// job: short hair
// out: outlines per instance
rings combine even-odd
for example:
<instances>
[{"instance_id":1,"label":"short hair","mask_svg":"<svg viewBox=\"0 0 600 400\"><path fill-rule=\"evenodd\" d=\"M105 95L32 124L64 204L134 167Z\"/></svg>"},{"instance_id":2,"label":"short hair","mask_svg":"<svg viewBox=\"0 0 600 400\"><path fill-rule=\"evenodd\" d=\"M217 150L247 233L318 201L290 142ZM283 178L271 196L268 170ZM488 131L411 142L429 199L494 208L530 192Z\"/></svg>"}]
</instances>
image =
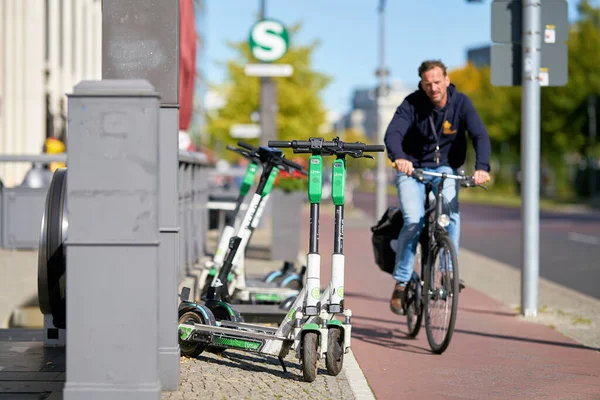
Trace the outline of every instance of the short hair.
<instances>
[{"instance_id":1,"label":"short hair","mask_svg":"<svg viewBox=\"0 0 600 400\"><path fill-rule=\"evenodd\" d=\"M447 68L444 63L440 60L427 60L422 62L418 69L419 78L420 76L421 78L423 73L437 67L441 69L442 69L444 77L445 76L447 75Z\"/></svg>"}]
</instances>

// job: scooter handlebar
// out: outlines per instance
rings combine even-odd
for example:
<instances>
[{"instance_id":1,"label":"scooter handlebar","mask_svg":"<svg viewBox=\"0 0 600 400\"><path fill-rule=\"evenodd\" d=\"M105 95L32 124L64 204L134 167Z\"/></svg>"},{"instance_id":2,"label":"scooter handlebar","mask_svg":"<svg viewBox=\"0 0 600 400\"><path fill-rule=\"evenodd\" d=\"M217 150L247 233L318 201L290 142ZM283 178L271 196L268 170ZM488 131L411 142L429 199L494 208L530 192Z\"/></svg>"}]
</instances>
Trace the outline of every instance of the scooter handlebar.
<instances>
[{"instance_id":1,"label":"scooter handlebar","mask_svg":"<svg viewBox=\"0 0 600 400\"><path fill-rule=\"evenodd\" d=\"M304 170L303 166L292 161L284 158L282 160L284 164L288 165L287 166L292 168L296 170L303 175L308 175L306 171Z\"/></svg>"},{"instance_id":2,"label":"scooter handlebar","mask_svg":"<svg viewBox=\"0 0 600 400\"><path fill-rule=\"evenodd\" d=\"M269 141L268 144L269 147L278 148L288 148L292 147L292 142L288 141Z\"/></svg>"},{"instance_id":3,"label":"scooter handlebar","mask_svg":"<svg viewBox=\"0 0 600 400\"><path fill-rule=\"evenodd\" d=\"M252 152L229 145L227 145L226 148L231 151L235 152L246 158L250 160L259 161L260 161L260 158L252 153Z\"/></svg>"},{"instance_id":4,"label":"scooter handlebar","mask_svg":"<svg viewBox=\"0 0 600 400\"><path fill-rule=\"evenodd\" d=\"M242 141L238 141L238 144L239 146L251 151L256 151L257 149L257 148L247 143Z\"/></svg>"},{"instance_id":5,"label":"scooter handlebar","mask_svg":"<svg viewBox=\"0 0 600 400\"><path fill-rule=\"evenodd\" d=\"M268 147L289 148L293 148L295 153L300 153L311 152L315 145L330 151L342 150L370 152L381 152L385 151L385 146L381 145L368 145L360 142L350 143L337 140L333 141L313 140L305 141L294 140L292 141L268 141Z\"/></svg>"},{"instance_id":6,"label":"scooter handlebar","mask_svg":"<svg viewBox=\"0 0 600 400\"><path fill-rule=\"evenodd\" d=\"M365 145L363 151L366 152L381 152L385 151L385 146L383 145Z\"/></svg>"}]
</instances>

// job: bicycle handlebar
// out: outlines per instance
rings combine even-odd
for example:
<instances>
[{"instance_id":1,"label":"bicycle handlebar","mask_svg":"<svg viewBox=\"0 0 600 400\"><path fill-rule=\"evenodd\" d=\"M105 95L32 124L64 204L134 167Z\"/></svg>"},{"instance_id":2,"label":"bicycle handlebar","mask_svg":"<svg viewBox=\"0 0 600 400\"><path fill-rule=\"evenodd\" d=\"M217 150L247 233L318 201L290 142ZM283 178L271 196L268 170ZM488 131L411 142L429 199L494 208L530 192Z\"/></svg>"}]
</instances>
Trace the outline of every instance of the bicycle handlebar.
<instances>
[{"instance_id":1,"label":"bicycle handlebar","mask_svg":"<svg viewBox=\"0 0 600 400\"><path fill-rule=\"evenodd\" d=\"M473 176L459 175L427 171L420 169L413 169L412 175L421 182L423 179L423 175L438 177L442 177L454 179L459 181L461 186L466 187L473 187L478 186L483 188L487 190L487 187L481 184L475 184Z\"/></svg>"}]
</instances>

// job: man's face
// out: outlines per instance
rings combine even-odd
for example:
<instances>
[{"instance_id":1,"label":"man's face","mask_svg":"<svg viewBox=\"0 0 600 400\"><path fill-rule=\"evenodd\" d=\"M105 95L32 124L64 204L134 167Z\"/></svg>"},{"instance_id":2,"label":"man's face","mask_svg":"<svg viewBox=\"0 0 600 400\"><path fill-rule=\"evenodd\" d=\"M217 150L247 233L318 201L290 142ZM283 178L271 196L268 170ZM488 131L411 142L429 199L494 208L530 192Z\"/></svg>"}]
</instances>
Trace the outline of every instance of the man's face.
<instances>
[{"instance_id":1,"label":"man's face","mask_svg":"<svg viewBox=\"0 0 600 400\"><path fill-rule=\"evenodd\" d=\"M423 89L434 104L442 102L446 99L447 89L450 83L448 76L444 76L442 68L436 67L422 73L421 81L421 85Z\"/></svg>"}]
</instances>

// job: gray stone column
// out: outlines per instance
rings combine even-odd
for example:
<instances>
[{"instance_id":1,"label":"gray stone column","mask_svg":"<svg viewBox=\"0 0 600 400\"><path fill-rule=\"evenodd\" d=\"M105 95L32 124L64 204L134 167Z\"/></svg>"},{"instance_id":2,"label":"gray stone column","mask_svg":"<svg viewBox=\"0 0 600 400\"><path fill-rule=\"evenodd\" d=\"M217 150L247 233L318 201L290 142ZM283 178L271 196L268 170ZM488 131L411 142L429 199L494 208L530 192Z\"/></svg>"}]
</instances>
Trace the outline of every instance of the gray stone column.
<instances>
[{"instance_id":1,"label":"gray stone column","mask_svg":"<svg viewBox=\"0 0 600 400\"><path fill-rule=\"evenodd\" d=\"M178 188L178 170L179 84L179 0L103 0L102 10L103 14L103 79L148 79L161 96L159 134L159 154L160 164L159 187L159 223L160 237L158 283L159 318L158 322L159 342L158 347L161 385L163 390L177 390L179 381L179 347L177 339L177 308L178 304L177 289L177 271L179 263L179 215L177 194Z\"/></svg>"},{"instance_id":2,"label":"gray stone column","mask_svg":"<svg viewBox=\"0 0 600 400\"><path fill-rule=\"evenodd\" d=\"M80 82L68 101L68 127L69 135L67 187L69 230L66 242L67 262L67 340L66 363L67 377L63 397L68 400L81 399L159 399L161 390L158 372L158 310L158 177L159 173L158 150L159 96L147 81L105 81Z\"/></svg>"}]
</instances>

